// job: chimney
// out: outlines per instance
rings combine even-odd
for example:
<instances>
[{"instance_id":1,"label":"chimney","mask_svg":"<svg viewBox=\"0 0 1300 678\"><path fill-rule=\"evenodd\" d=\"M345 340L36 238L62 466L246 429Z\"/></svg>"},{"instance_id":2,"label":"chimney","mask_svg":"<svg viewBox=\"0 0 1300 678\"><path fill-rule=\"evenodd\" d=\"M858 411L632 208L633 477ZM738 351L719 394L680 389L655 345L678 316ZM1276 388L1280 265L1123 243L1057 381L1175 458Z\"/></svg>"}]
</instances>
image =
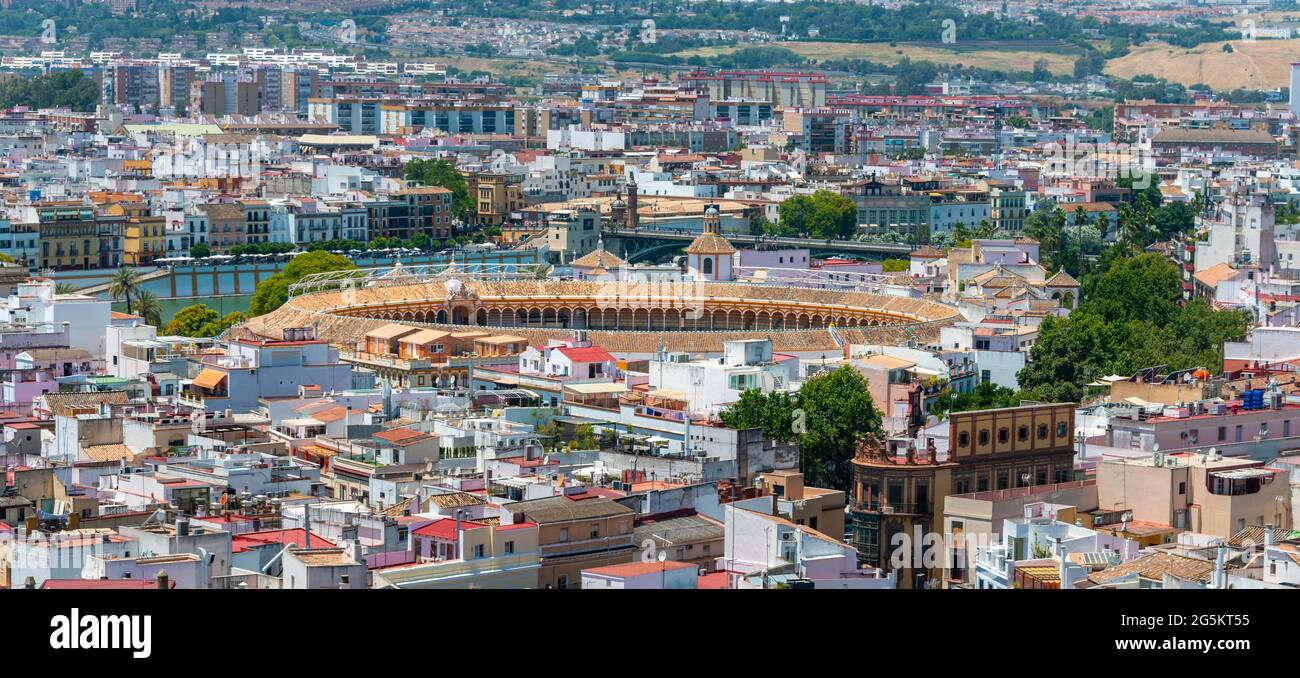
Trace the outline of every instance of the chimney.
<instances>
[{"instance_id":1,"label":"chimney","mask_svg":"<svg viewBox=\"0 0 1300 678\"><path fill-rule=\"evenodd\" d=\"M159 570L156 575L156 587L159 589L164 590L168 589L169 583L168 576L165 570Z\"/></svg>"},{"instance_id":2,"label":"chimney","mask_svg":"<svg viewBox=\"0 0 1300 678\"><path fill-rule=\"evenodd\" d=\"M35 580L33 576L29 576L25 578L24 585L24 589L36 589L36 584Z\"/></svg>"},{"instance_id":3,"label":"chimney","mask_svg":"<svg viewBox=\"0 0 1300 678\"><path fill-rule=\"evenodd\" d=\"M1218 589L1226 588L1225 568L1225 553L1226 549L1223 544L1219 544L1216 553L1215 565L1212 577L1211 588Z\"/></svg>"},{"instance_id":4,"label":"chimney","mask_svg":"<svg viewBox=\"0 0 1300 678\"><path fill-rule=\"evenodd\" d=\"M462 510L456 510L455 515L455 528L454 532L455 540L455 555L457 559L463 560L463 556L462 552L463 546L461 535L461 518Z\"/></svg>"},{"instance_id":5,"label":"chimney","mask_svg":"<svg viewBox=\"0 0 1300 678\"><path fill-rule=\"evenodd\" d=\"M1270 523L1264 525L1264 544L1265 548L1269 547L1273 545L1273 525Z\"/></svg>"},{"instance_id":6,"label":"chimney","mask_svg":"<svg viewBox=\"0 0 1300 678\"><path fill-rule=\"evenodd\" d=\"M311 549L311 525L310 504L304 504L304 524L305 536L303 548L306 549Z\"/></svg>"},{"instance_id":7,"label":"chimney","mask_svg":"<svg viewBox=\"0 0 1300 678\"><path fill-rule=\"evenodd\" d=\"M345 574L340 576L339 583L339 589L348 589L351 587L349 585L350 579L349 575Z\"/></svg>"}]
</instances>

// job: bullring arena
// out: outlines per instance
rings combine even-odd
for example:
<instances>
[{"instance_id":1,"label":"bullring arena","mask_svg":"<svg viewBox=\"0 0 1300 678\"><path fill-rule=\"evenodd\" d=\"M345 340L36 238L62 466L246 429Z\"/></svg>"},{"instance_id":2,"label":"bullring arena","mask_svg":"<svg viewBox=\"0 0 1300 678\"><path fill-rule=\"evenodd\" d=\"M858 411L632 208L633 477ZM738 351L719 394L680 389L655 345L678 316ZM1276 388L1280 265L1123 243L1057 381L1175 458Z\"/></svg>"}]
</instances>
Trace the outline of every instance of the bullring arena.
<instances>
[{"instance_id":1,"label":"bullring arena","mask_svg":"<svg viewBox=\"0 0 1300 678\"><path fill-rule=\"evenodd\" d=\"M550 338L571 337L573 329L585 329L591 342L615 353L653 353L661 340L669 351L721 352L725 340L771 338L775 352L836 351L841 343L905 345L910 338L922 342L937 338L939 328L960 319L956 308L934 301L855 290L827 289L789 283L691 282L640 283L624 281L539 280L517 275L487 275L449 269L426 273L398 268L386 271L346 271L310 276L292 288L289 300L274 312L248 320L244 328L266 338L279 338L285 328L313 326L321 339L342 344L359 341L365 333L387 324L397 323L455 331L475 329L523 337L538 345Z\"/></svg>"}]
</instances>

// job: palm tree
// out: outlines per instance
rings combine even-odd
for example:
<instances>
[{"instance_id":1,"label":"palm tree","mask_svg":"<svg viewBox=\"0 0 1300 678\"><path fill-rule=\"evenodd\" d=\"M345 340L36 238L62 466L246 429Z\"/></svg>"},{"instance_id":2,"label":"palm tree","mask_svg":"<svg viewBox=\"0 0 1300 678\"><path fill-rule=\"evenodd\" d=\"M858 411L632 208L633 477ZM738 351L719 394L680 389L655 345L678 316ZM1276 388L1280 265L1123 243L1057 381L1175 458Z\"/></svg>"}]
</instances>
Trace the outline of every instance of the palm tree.
<instances>
[{"instance_id":1,"label":"palm tree","mask_svg":"<svg viewBox=\"0 0 1300 678\"><path fill-rule=\"evenodd\" d=\"M125 298L128 314L133 314L132 295L140 291L140 282L139 275L132 267L122 266L114 273L108 284L108 291L112 299Z\"/></svg>"},{"instance_id":2,"label":"palm tree","mask_svg":"<svg viewBox=\"0 0 1300 678\"><path fill-rule=\"evenodd\" d=\"M162 313L162 308L160 302L154 294L146 290L141 289L136 292L136 309L139 315L144 318L146 324L152 325L158 327L162 325L161 319Z\"/></svg>"},{"instance_id":3,"label":"palm tree","mask_svg":"<svg viewBox=\"0 0 1300 678\"><path fill-rule=\"evenodd\" d=\"M73 294L76 292L75 286L68 282L59 282L55 284L54 293L58 295Z\"/></svg>"}]
</instances>

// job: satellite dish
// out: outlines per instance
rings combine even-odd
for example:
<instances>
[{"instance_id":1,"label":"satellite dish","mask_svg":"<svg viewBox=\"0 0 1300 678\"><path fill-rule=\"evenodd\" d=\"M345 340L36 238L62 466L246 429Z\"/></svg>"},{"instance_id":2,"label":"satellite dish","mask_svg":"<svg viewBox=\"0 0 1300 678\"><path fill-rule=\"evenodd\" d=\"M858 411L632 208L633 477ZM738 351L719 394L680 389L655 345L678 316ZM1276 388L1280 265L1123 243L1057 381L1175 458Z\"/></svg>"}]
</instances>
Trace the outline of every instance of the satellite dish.
<instances>
[{"instance_id":1,"label":"satellite dish","mask_svg":"<svg viewBox=\"0 0 1300 678\"><path fill-rule=\"evenodd\" d=\"M667 553L664 551L659 551L657 555L657 559L661 564L667 560Z\"/></svg>"}]
</instances>

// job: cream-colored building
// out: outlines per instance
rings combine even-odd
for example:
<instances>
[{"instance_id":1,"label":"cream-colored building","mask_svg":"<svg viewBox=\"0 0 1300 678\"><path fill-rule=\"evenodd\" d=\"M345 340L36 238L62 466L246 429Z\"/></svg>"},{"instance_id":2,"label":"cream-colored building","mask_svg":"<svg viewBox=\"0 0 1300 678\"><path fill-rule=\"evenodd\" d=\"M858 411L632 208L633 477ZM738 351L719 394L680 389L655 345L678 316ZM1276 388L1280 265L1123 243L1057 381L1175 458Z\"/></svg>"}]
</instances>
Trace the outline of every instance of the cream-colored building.
<instances>
[{"instance_id":1,"label":"cream-colored building","mask_svg":"<svg viewBox=\"0 0 1300 678\"><path fill-rule=\"evenodd\" d=\"M1287 471L1271 468L1264 462L1210 455L1156 453L1148 456L1112 459L1102 462L1097 468L1098 512L1126 512L1128 521L1166 525L1172 528L1227 538L1248 526L1271 524L1277 527L1287 527L1291 498Z\"/></svg>"}]
</instances>

